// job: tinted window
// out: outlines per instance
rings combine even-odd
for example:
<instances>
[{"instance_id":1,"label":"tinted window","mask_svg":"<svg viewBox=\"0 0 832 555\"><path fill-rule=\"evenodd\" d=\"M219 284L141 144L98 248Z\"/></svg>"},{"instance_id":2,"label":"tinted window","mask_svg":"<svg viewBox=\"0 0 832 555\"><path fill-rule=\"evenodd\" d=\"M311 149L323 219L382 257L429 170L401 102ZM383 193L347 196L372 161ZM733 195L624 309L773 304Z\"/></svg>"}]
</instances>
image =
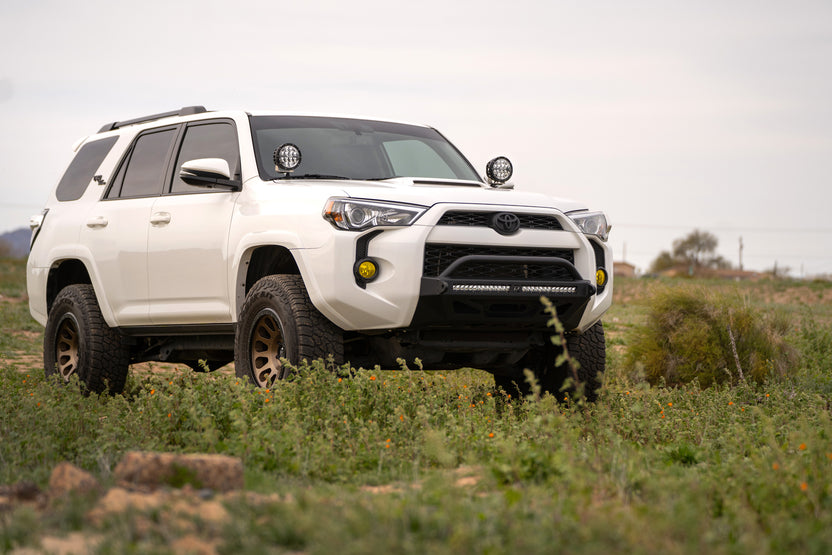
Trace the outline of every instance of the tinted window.
<instances>
[{"instance_id":1,"label":"tinted window","mask_svg":"<svg viewBox=\"0 0 832 555\"><path fill-rule=\"evenodd\" d=\"M480 179L470 164L441 134L430 128L404 124L355 119L297 116L257 116L251 118L258 168L263 179L280 179L285 177L283 173L276 171L273 158L274 149L285 143L293 143L301 149L302 162L291 177L318 176L334 176L352 179L386 179L394 177L452 178L476 181Z\"/></svg>"},{"instance_id":2,"label":"tinted window","mask_svg":"<svg viewBox=\"0 0 832 555\"><path fill-rule=\"evenodd\" d=\"M175 128L143 135L138 138L134 146L123 177L123 182L118 196L122 198L148 196L161 194L169 152L176 133ZM118 185L117 181L114 186Z\"/></svg>"},{"instance_id":3,"label":"tinted window","mask_svg":"<svg viewBox=\"0 0 832 555\"><path fill-rule=\"evenodd\" d=\"M228 162L232 179L238 171L239 162L237 137L234 126L229 123L209 123L211 124L191 125L187 128L177 160L173 177L172 192L205 192L209 189L188 185L179 178L179 174L182 164L191 160L209 158L221 158Z\"/></svg>"},{"instance_id":4,"label":"tinted window","mask_svg":"<svg viewBox=\"0 0 832 555\"><path fill-rule=\"evenodd\" d=\"M59 183L56 190L56 196L59 201L72 201L81 198L100 165L118 139L114 136L86 143L79 151L70 164Z\"/></svg>"},{"instance_id":5,"label":"tinted window","mask_svg":"<svg viewBox=\"0 0 832 555\"><path fill-rule=\"evenodd\" d=\"M424 143L414 140L396 140L382 143L392 166L394 175L401 176L427 176L431 177L453 179L458 178L451 168L440 156L437 152Z\"/></svg>"}]
</instances>

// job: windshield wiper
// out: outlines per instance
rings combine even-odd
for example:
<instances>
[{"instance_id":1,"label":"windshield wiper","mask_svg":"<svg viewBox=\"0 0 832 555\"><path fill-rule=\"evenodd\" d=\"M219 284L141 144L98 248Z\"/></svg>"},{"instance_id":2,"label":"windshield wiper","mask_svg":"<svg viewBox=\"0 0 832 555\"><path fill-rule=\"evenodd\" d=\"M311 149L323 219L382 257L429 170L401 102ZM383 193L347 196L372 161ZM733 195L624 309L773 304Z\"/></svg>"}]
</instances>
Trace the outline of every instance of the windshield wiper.
<instances>
[{"instance_id":1,"label":"windshield wiper","mask_svg":"<svg viewBox=\"0 0 832 555\"><path fill-rule=\"evenodd\" d=\"M300 174L296 175L292 174L288 174L283 177L279 177L275 179L320 179L343 180L349 180L354 179L349 177L336 175L318 174Z\"/></svg>"}]
</instances>

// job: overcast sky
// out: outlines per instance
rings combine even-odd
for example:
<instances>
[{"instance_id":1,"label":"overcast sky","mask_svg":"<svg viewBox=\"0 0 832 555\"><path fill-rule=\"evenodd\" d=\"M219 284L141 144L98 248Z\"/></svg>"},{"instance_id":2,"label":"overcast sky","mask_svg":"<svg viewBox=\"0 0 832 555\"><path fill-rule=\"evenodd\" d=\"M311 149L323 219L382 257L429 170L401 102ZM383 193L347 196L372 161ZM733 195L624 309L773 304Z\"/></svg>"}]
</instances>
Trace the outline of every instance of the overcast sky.
<instances>
[{"instance_id":1,"label":"overcast sky","mask_svg":"<svg viewBox=\"0 0 832 555\"><path fill-rule=\"evenodd\" d=\"M108 122L199 104L211 109L269 109L366 115L432 124L450 138L482 172L488 159L504 153L515 163L515 187L579 200L606 212L614 227L610 241L617 255L645 270L659 252L697 227L717 234L721 254L737 265L739 237L744 241L743 263L747 270L789 266L794 276L832 273L832 27L831 1L511 1L317 1L77 1L0 0L0 233L26 226L30 215L38 212L71 158L73 143Z\"/></svg>"}]
</instances>

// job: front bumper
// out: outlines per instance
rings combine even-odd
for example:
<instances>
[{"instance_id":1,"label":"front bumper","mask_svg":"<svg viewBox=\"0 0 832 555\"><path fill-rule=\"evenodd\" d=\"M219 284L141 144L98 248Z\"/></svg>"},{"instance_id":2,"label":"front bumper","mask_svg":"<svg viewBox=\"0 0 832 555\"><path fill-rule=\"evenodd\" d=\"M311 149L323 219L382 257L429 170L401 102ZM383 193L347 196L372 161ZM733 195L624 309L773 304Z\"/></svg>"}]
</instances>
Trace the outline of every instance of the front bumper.
<instances>
[{"instance_id":1,"label":"front bumper","mask_svg":"<svg viewBox=\"0 0 832 555\"><path fill-rule=\"evenodd\" d=\"M612 261L609 246L590 240L576 228L566 216L557 211L531 207L477 206L473 210L499 210L555 216L563 222L563 230L523 229L511 236L502 235L489 228L436 225L445 212L472 209L470 205L448 204L434 205L415 225L401 228L376 229L364 234L333 230L332 238L323 247L295 253L314 305L341 329L357 331L437 328L474 329L544 329L550 317L539 300L542 295L548 297L557 309L559 318L567 330L583 331L596 322L612 303L612 267L606 268L610 280L600 289L595 280L598 261ZM378 278L363 285L355 279L353 270L357 257L370 256L379 266Z\"/></svg>"}]
</instances>

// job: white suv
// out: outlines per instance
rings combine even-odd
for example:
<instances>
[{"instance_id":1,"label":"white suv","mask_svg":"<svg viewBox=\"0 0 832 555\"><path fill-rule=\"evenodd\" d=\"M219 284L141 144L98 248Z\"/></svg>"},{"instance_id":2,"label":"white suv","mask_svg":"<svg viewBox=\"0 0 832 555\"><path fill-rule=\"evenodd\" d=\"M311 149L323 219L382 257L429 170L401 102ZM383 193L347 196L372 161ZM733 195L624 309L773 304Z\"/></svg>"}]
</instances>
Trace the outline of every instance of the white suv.
<instances>
[{"instance_id":1,"label":"white suv","mask_svg":"<svg viewBox=\"0 0 832 555\"><path fill-rule=\"evenodd\" d=\"M575 202L511 190L511 163L503 157L490 162L484 180L456 148L433 128L395 122L272 113L210 112L199 106L107 125L75 146L77 152L42 213L32 218L32 247L27 265L31 315L45 326L44 359L46 374L77 375L91 391L121 391L130 363L153 360L186 363L198 371L235 361L236 373L263 387L286 375L285 363L322 357L356 366L398 366L397 360L420 358L425 369L475 367L491 371L500 386L523 382L523 368L533 369L546 389L556 392L566 375L554 364L558 353L540 297L550 298L567 332L567 346L581 364L580 377L594 390L606 356L601 318L612 301L612 259L605 216Z\"/></svg>"}]
</instances>

